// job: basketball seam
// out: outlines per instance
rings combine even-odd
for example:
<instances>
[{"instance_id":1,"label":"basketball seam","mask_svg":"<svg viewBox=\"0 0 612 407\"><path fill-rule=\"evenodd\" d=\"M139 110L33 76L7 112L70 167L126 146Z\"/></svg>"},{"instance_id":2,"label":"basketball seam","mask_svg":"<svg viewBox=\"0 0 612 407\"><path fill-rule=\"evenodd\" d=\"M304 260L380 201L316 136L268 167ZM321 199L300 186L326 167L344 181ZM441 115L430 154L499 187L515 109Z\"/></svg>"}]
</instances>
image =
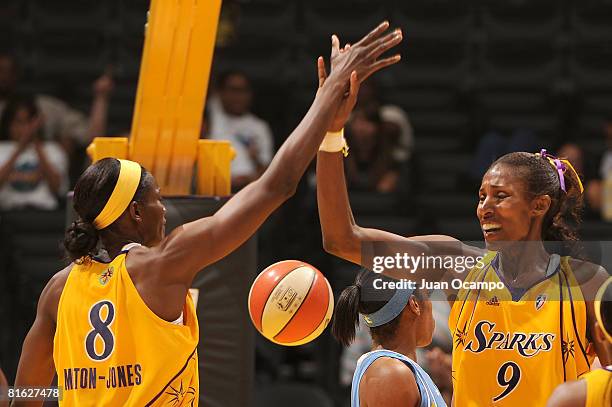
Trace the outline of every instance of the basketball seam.
<instances>
[{"instance_id":1,"label":"basketball seam","mask_svg":"<svg viewBox=\"0 0 612 407\"><path fill-rule=\"evenodd\" d=\"M300 264L296 267L288 272L279 280L263 302L263 305L260 313L257 317L259 324L261 328L260 332L263 334L263 317L265 313L265 309L270 297L274 292L277 286L290 274L294 271L302 267L310 267L304 263L300 262ZM257 281L264 273L262 272L257 276L253 282L249 291L249 300L248 304L249 312L251 315L251 306L250 297L253 289ZM285 262L291 262L291 260L284 260L278 262L274 264L275 266Z\"/></svg>"}]
</instances>

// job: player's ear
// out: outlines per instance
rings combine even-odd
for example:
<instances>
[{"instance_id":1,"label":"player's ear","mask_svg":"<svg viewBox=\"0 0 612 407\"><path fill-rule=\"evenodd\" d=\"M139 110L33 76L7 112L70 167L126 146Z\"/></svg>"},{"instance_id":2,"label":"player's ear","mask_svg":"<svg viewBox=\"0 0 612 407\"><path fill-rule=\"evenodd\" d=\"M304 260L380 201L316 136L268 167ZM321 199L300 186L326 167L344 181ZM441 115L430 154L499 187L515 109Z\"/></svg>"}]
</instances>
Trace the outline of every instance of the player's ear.
<instances>
[{"instance_id":1,"label":"player's ear","mask_svg":"<svg viewBox=\"0 0 612 407\"><path fill-rule=\"evenodd\" d=\"M137 201L132 201L128 207L130 215L130 217L134 220L139 223L142 222L142 209Z\"/></svg>"},{"instance_id":2,"label":"player's ear","mask_svg":"<svg viewBox=\"0 0 612 407\"><path fill-rule=\"evenodd\" d=\"M550 207L552 202L549 195L539 195L532 200L531 205L531 214L534 216L544 216Z\"/></svg>"},{"instance_id":3,"label":"player's ear","mask_svg":"<svg viewBox=\"0 0 612 407\"><path fill-rule=\"evenodd\" d=\"M421 308L419 304L414 295L412 295L409 299L408 304L405 306L409 308L411 312L417 316L421 316Z\"/></svg>"}]
</instances>

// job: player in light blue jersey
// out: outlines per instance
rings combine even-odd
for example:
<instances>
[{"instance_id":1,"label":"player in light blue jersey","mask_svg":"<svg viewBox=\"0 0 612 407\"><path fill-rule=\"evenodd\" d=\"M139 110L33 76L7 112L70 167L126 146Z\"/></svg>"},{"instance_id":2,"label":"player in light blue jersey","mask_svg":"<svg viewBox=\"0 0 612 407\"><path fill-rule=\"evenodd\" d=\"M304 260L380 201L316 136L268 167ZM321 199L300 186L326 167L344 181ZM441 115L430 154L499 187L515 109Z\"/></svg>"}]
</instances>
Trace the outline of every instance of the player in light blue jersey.
<instances>
[{"instance_id":1,"label":"player in light blue jersey","mask_svg":"<svg viewBox=\"0 0 612 407\"><path fill-rule=\"evenodd\" d=\"M422 291L407 289L383 289L383 282L391 282L391 279L379 274L363 271L358 276L354 284L346 288L342 293L337 303L333 324L333 335L346 347L353 341L360 313L368 326L373 342L373 350L363 355L359 360L353 377L351 393L351 407L447 407L440 392L430 377L416 362L416 348L426 346L431 342L435 324L432 313L432 303Z\"/></svg>"}]
</instances>

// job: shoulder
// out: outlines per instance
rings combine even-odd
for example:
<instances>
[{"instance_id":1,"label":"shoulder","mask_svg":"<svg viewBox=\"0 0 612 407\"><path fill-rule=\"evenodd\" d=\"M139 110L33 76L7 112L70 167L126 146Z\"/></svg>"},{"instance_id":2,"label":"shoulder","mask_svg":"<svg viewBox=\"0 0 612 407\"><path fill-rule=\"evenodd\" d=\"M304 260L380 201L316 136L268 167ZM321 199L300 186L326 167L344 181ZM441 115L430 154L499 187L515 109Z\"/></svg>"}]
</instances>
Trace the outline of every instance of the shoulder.
<instances>
[{"instance_id":1,"label":"shoulder","mask_svg":"<svg viewBox=\"0 0 612 407\"><path fill-rule=\"evenodd\" d=\"M586 402L586 382L582 379L577 381L567 382L558 386L552 394L548 401L547 407L566 407L583 406Z\"/></svg>"},{"instance_id":2,"label":"shoulder","mask_svg":"<svg viewBox=\"0 0 612 407\"><path fill-rule=\"evenodd\" d=\"M38 313L42 312L50 317L55 322L57 319L57 314L60 298L68 278L74 264L71 264L57 273L52 277L43 290L40 296L38 307Z\"/></svg>"},{"instance_id":3,"label":"shoulder","mask_svg":"<svg viewBox=\"0 0 612 407\"><path fill-rule=\"evenodd\" d=\"M421 398L414 374L411 368L400 360L387 357L381 357L371 364L362 379L362 386L365 385L364 392L365 400L368 405L376 403L382 405L397 405L412 406L417 404Z\"/></svg>"},{"instance_id":4,"label":"shoulder","mask_svg":"<svg viewBox=\"0 0 612 407\"><path fill-rule=\"evenodd\" d=\"M589 301L593 300L598 290L601 286L610 276L609 272L602 266L591 262L577 259L569 258L568 261L570 267L577 282L580 286L585 300Z\"/></svg>"}]
</instances>

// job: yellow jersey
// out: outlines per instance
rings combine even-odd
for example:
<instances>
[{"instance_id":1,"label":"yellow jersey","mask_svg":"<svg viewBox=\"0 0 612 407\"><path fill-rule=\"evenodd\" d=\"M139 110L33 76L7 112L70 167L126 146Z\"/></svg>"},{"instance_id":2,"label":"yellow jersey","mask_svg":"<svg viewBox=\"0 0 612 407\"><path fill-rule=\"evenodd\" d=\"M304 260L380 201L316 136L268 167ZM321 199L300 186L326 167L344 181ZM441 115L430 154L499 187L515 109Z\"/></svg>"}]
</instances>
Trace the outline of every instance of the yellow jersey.
<instances>
[{"instance_id":1,"label":"yellow jersey","mask_svg":"<svg viewBox=\"0 0 612 407\"><path fill-rule=\"evenodd\" d=\"M587 395L585 407L591 407L612 406L612 365L603 368L594 370L584 375L582 379L586 381L587 387Z\"/></svg>"},{"instance_id":2,"label":"yellow jersey","mask_svg":"<svg viewBox=\"0 0 612 407\"><path fill-rule=\"evenodd\" d=\"M149 309L140 296L129 275L125 265L127 249L109 263L105 263L96 259L81 265L75 264L69 274L59 302L53 354L59 385L63 390L62 406L198 406L199 389L197 347L199 337L199 330L194 305L190 295L186 296L183 314L183 324L178 325L161 319Z\"/></svg>"},{"instance_id":3,"label":"yellow jersey","mask_svg":"<svg viewBox=\"0 0 612 407\"><path fill-rule=\"evenodd\" d=\"M565 381L574 380L590 370L590 361L586 353L586 308L580 287L575 280L567 257L551 256L546 276L530 288L521 292L508 289L499 271L499 255L491 251L482 260L483 267L472 268L465 282L476 283L480 282L489 283L490 288L495 283L504 288L489 290L476 288L477 284L460 291L449 316L449 327L453 336L452 372L455 406L543 406L557 385Z\"/></svg>"}]
</instances>

